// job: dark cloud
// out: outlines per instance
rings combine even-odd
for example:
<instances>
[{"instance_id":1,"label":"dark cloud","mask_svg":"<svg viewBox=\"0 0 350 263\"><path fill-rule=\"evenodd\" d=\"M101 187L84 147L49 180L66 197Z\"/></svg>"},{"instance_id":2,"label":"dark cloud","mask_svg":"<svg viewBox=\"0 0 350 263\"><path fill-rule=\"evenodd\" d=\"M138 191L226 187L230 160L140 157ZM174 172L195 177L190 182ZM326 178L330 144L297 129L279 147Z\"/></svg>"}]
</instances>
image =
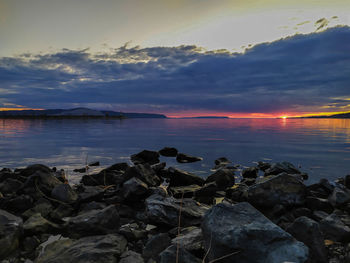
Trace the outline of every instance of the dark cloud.
<instances>
[{"instance_id":1,"label":"dark cloud","mask_svg":"<svg viewBox=\"0 0 350 263\"><path fill-rule=\"evenodd\" d=\"M305 35L298 35L270 43L261 44L249 49L243 54L231 53L226 50L208 51L196 46L162 47L147 48L123 46L104 53L91 53L89 49L79 50L63 50L50 54L26 54L16 57L0 57L0 103L11 103L33 107L48 108L82 106L120 110L134 110L172 112L188 110L199 111L237 112L251 113L255 112L308 111L345 109L350 95L350 27L337 27L322 32ZM323 25L323 20L318 22L319 26Z\"/></svg>"}]
</instances>

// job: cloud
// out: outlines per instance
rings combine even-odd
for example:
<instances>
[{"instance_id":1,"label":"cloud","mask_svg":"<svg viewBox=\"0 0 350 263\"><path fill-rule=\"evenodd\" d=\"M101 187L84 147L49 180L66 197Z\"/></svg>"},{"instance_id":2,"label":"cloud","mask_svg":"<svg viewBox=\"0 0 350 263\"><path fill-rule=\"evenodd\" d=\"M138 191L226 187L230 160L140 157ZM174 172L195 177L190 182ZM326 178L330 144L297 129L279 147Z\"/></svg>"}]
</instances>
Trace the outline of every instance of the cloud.
<instances>
[{"instance_id":1,"label":"cloud","mask_svg":"<svg viewBox=\"0 0 350 263\"><path fill-rule=\"evenodd\" d=\"M260 44L249 49L243 54L231 53L226 50L209 51L196 46L160 47L145 48L124 46L101 53L92 53L89 49L77 50L65 49L55 53L43 54L25 54L15 57L0 57L0 108L7 102L34 108L66 108L78 106L88 106L92 108L104 108L127 111L142 111L171 113L188 111L257 113L325 111L346 108L348 104L341 103L333 98L350 98L350 27L337 27L322 32L305 35L298 35L269 43Z\"/></svg>"}]
</instances>

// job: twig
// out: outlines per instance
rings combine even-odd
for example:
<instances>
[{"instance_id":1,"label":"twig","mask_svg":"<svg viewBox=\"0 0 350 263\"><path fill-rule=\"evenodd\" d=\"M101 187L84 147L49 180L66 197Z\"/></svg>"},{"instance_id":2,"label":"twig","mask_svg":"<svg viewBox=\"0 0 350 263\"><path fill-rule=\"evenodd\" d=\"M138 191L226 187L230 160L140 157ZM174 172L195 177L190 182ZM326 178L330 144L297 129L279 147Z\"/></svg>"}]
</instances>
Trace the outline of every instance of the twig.
<instances>
[{"instance_id":1,"label":"twig","mask_svg":"<svg viewBox=\"0 0 350 263\"><path fill-rule=\"evenodd\" d=\"M177 237L180 237L181 233L180 234L181 228L181 220L182 208L183 204L184 192L182 192L181 200L180 205L178 221L178 232ZM177 242L176 259L176 263L178 263L179 257L179 253L180 243L179 238Z\"/></svg>"},{"instance_id":2,"label":"twig","mask_svg":"<svg viewBox=\"0 0 350 263\"><path fill-rule=\"evenodd\" d=\"M213 263L228 257L239 253L242 251L236 251L234 252L233 252L229 254L223 256L219 258L209 261L209 263Z\"/></svg>"}]
</instances>

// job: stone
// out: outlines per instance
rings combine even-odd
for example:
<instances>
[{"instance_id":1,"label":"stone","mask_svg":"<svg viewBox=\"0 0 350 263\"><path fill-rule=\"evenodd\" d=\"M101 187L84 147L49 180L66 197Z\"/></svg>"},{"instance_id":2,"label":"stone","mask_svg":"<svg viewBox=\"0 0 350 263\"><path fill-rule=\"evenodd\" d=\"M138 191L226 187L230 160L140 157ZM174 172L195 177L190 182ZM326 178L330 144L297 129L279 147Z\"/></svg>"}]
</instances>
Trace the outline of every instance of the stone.
<instances>
[{"instance_id":1,"label":"stone","mask_svg":"<svg viewBox=\"0 0 350 263\"><path fill-rule=\"evenodd\" d=\"M335 187L334 188L332 194L330 195L328 199L331 204L336 207L337 206L342 206L349 202L350 200L350 190L346 188L346 187L339 184Z\"/></svg>"},{"instance_id":2,"label":"stone","mask_svg":"<svg viewBox=\"0 0 350 263\"><path fill-rule=\"evenodd\" d=\"M212 205L214 202L214 198L216 191L218 191L219 190L216 184L216 182L212 182L206 184L196 191L195 191L194 195L194 199L201 203Z\"/></svg>"},{"instance_id":3,"label":"stone","mask_svg":"<svg viewBox=\"0 0 350 263\"><path fill-rule=\"evenodd\" d=\"M147 163L151 165L155 164L160 162L159 159L160 156L158 152L154 151L144 150L140 152L131 156L131 160L135 165L139 164L143 164Z\"/></svg>"},{"instance_id":4,"label":"stone","mask_svg":"<svg viewBox=\"0 0 350 263\"><path fill-rule=\"evenodd\" d=\"M102 200L105 190L100 187L96 186L85 186L80 185L77 190L78 192L78 197L79 201L83 203Z\"/></svg>"},{"instance_id":5,"label":"stone","mask_svg":"<svg viewBox=\"0 0 350 263\"><path fill-rule=\"evenodd\" d=\"M182 163L191 163L201 161L204 159L200 157L191 156L183 153L178 153L176 157L177 162Z\"/></svg>"},{"instance_id":6,"label":"stone","mask_svg":"<svg viewBox=\"0 0 350 263\"><path fill-rule=\"evenodd\" d=\"M257 178L258 176L258 168L256 167L248 167L250 168L246 168L242 170L242 177L245 178Z\"/></svg>"},{"instance_id":7,"label":"stone","mask_svg":"<svg viewBox=\"0 0 350 263\"><path fill-rule=\"evenodd\" d=\"M168 234L166 233L161 233L150 237L147 242L144 248L142 255L146 262L147 260L152 259L158 261L159 261L159 254L171 244L171 240Z\"/></svg>"},{"instance_id":8,"label":"stone","mask_svg":"<svg viewBox=\"0 0 350 263\"><path fill-rule=\"evenodd\" d=\"M178 153L178 150L176 148L172 147L165 147L159 151L159 154L166 157L176 157Z\"/></svg>"},{"instance_id":9,"label":"stone","mask_svg":"<svg viewBox=\"0 0 350 263\"><path fill-rule=\"evenodd\" d=\"M161 181L159 177L157 176L155 172L148 163L144 163L146 164L139 164L132 167L129 167L125 173L125 178L129 179L133 177L135 177L141 180L147 184L149 186L156 186L160 185Z\"/></svg>"},{"instance_id":10,"label":"stone","mask_svg":"<svg viewBox=\"0 0 350 263\"><path fill-rule=\"evenodd\" d=\"M162 173L166 166L166 163L164 162L156 164L155 164L150 167L156 172L157 176L158 175Z\"/></svg>"},{"instance_id":11,"label":"stone","mask_svg":"<svg viewBox=\"0 0 350 263\"><path fill-rule=\"evenodd\" d=\"M118 263L117 259L125 250L127 243L126 239L122 236L117 234L107 234L109 235L88 236L77 240L67 239L61 239L47 245L36 259L34 263L60 263L64 262L85 263L95 263L99 262L108 263Z\"/></svg>"},{"instance_id":12,"label":"stone","mask_svg":"<svg viewBox=\"0 0 350 263\"><path fill-rule=\"evenodd\" d=\"M68 226L67 227L69 235L73 237L79 237L91 235L109 234L110 233L117 232L120 226L120 220L119 215L114 205L111 205L103 209L97 210L91 210L80 214L74 217L66 218Z\"/></svg>"},{"instance_id":13,"label":"stone","mask_svg":"<svg viewBox=\"0 0 350 263\"><path fill-rule=\"evenodd\" d=\"M127 181L123 184L122 191L123 197L127 200L139 200L146 195L148 191L148 187L146 183L137 178L133 177Z\"/></svg>"},{"instance_id":14,"label":"stone","mask_svg":"<svg viewBox=\"0 0 350 263\"><path fill-rule=\"evenodd\" d=\"M20 174L23 176L27 177L39 171L40 172L44 173L49 174L53 172L50 168L44 165L40 164L34 164L29 166L24 169L20 170Z\"/></svg>"},{"instance_id":15,"label":"stone","mask_svg":"<svg viewBox=\"0 0 350 263\"><path fill-rule=\"evenodd\" d=\"M129 251L125 251L120 257L120 259L119 263L144 263L144 261L141 255L138 253L131 250L127 250Z\"/></svg>"},{"instance_id":16,"label":"stone","mask_svg":"<svg viewBox=\"0 0 350 263\"><path fill-rule=\"evenodd\" d=\"M175 168L171 167L167 169L167 173L170 179L169 187L187 186L190 185L197 185L201 186L203 185L205 181L203 178L191 173Z\"/></svg>"},{"instance_id":17,"label":"stone","mask_svg":"<svg viewBox=\"0 0 350 263\"><path fill-rule=\"evenodd\" d=\"M294 218L299 218L297 217L305 216L311 218L312 216L312 211L309 209L305 207L300 207L295 209L294 209L292 213L293 213Z\"/></svg>"},{"instance_id":18,"label":"stone","mask_svg":"<svg viewBox=\"0 0 350 263\"><path fill-rule=\"evenodd\" d=\"M29 236L31 235L44 234L48 233L57 232L60 228L59 226L51 222L44 218L41 214L37 213L32 216L25 221L23 225L24 233Z\"/></svg>"},{"instance_id":19,"label":"stone","mask_svg":"<svg viewBox=\"0 0 350 263\"><path fill-rule=\"evenodd\" d=\"M280 163L275 163L271 165L271 167L266 170L265 171L265 176L272 175L277 175L281 173L294 174L301 174L301 172L292 164L288 162L282 162Z\"/></svg>"},{"instance_id":20,"label":"stone","mask_svg":"<svg viewBox=\"0 0 350 263\"><path fill-rule=\"evenodd\" d=\"M5 257L9 255L16 250L19 246L19 244L22 233L23 222L22 219L16 216L5 211L0 209L0 259L4 259Z\"/></svg>"},{"instance_id":21,"label":"stone","mask_svg":"<svg viewBox=\"0 0 350 263\"><path fill-rule=\"evenodd\" d=\"M257 167L258 165L258 167L261 171L265 171L270 168L271 168L271 164L267 162L259 161Z\"/></svg>"},{"instance_id":22,"label":"stone","mask_svg":"<svg viewBox=\"0 0 350 263\"><path fill-rule=\"evenodd\" d=\"M53 189L51 193L51 197L62 202L67 203L74 203L76 200L77 202L78 197L77 193L73 190L69 184L60 184Z\"/></svg>"},{"instance_id":23,"label":"stone","mask_svg":"<svg viewBox=\"0 0 350 263\"><path fill-rule=\"evenodd\" d=\"M40 199L33 205L35 206L25 211L22 215L23 218L27 219L35 214L39 213L40 214L44 217L47 217L54 208L50 202L50 201L47 200L43 198L41 199Z\"/></svg>"},{"instance_id":24,"label":"stone","mask_svg":"<svg viewBox=\"0 0 350 263\"><path fill-rule=\"evenodd\" d=\"M19 189L20 189L23 184L22 183L22 182L16 179L10 178L9 178L0 183L0 191L1 193L6 195L7 194L14 193Z\"/></svg>"},{"instance_id":25,"label":"stone","mask_svg":"<svg viewBox=\"0 0 350 263\"><path fill-rule=\"evenodd\" d=\"M98 161L94 161L96 162L91 162L87 165L90 166L100 166L100 162Z\"/></svg>"},{"instance_id":26,"label":"stone","mask_svg":"<svg viewBox=\"0 0 350 263\"><path fill-rule=\"evenodd\" d=\"M83 184L87 186L101 186L118 185L126 181L129 178L125 178L125 171L113 170L111 170L107 168L95 174L86 174L82 177L81 182Z\"/></svg>"},{"instance_id":27,"label":"stone","mask_svg":"<svg viewBox=\"0 0 350 263\"><path fill-rule=\"evenodd\" d=\"M62 218L68 217L73 215L74 210L71 206L67 205L60 204L57 208L52 211L51 211L49 215L51 219L58 221L62 221L64 219Z\"/></svg>"},{"instance_id":28,"label":"stone","mask_svg":"<svg viewBox=\"0 0 350 263\"><path fill-rule=\"evenodd\" d=\"M20 214L29 209L33 207L34 202L32 197L28 195L19 195L15 197L3 200L2 204L1 202L0 204L0 208L15 214Z\"/></svg>"},{"instance_id":29,"label":"stone","mask_svg":"<svg viewBox=\"0 0 350 263\"><path fill-rule=\"evenodd\" d=\"M225 157L221 157L219 158L214 161L215 165L226 165L231 163L231 161Z\"/></svg>"},{"instance_id":30,"label":"stone","mask_svg":"<svg viewBox=\"0 0 350 263\"><path fill-rule=\"evenodd\" d=\"M208 206L203 205L196 202L192 199L185 198L181 200L176 199L172 197L165 197L158 195L152 195L146 199L145 203L146 207L146 215L149 221L154 224L157 225L161 224L169 226L178 226L178 219L180 210L181 208L181 226L190 226L199 224L204 214L207 210Z\"/></svg>"},{"instance_id":31,"label":"stone","mask_svg":"<svg viewBox=\"0 0 350 263\"><path fill-rule=\"evenodd\" d=\"M288 262L305 262L308 258L308 248L302 243L295 240L292 236L270 221L246 201L235 205L231 205L222 203L214 206L206 213L201 226L207 255L207 260L210 261L226 256L220 262L260 263L265 262L273 263Z\"/></svg>"},{"instance_id":32,"label":"stone","mask_svg":"<svg viewBox=\"0 0 350 263\"><path fill-rule=\"evenodd\" d=\"M168 188L168 191L173 197L178 198L189 198L193 197L194 194L194 192L202 188L198 185L187 185L189 186L184 186L172 187Z\"/></svg>"},{"instance_id":33,"label":"stone","mask_svg":"<svg viewBox=\"0 0 350 263\"><path fill-rule=\"evenodd\" d=\"M306 199L306 206L310 209L314 211L323 211L329 214L333 212L334 209L330 202L326 199L309 196Z\"/></svg>"},{"instance_id":34,"label":"stone","mask_svg":"<svg viewBox=\"0 0 350 263\"><path fill-rule=\"evenodd\" d=\"M137 223L131 223L133 224L127 223L129 224L122 225L119 230L118 233L122 234L129 242L136 241L142 239L144 239L147 235L147 231L143 230Z\"/></svg>"},{"instance_id":35,"label":"stone","mask_svg":"<svg viewBox=\"0 0 350 263\"><path fill-rule=\"evenodd\" d=\"M328 239L333 241L344 242L349 242L350 240L350 228L344 224L341 220L335 213L332 214L323 219L319 222L322 233L323 232L325 239Z\"/></svg>"},{"instance_id":36,"label":"stone","mask_svg":"<svg viewBox=\"0 0 350 263\"><path fill-rule=\"evenodd\" d=\"M235 184L234 170L232 169L223 168L208 176L205 182L208 183L212 182L216 182L217 187L221 190L231 187Z\"/></svg>"},{"instance_id":37,"label":"stone","mask_svg":"<svg viewBox=\"0 0 350 263\"><path fill-rule=\"evenodd\" d=\"M179 248L178 253L178 259L177 256L177 247L173 245L166 249L161 253L160 254L160 263L168 263L172 262L181 263L201 263L202 261L194 256L185 249L182 247Z\"/></svg>"},{"instance_id":38,"label":"stone","mask_svg":"<svg viewBox=\"0 0 350 263\"><path fill-rule=\"evenodd\" d=\"M188 232L184 233L183 232L178 236L171 240L172 245L176 246L178 245L184 248L189 251L189 252L202 250L204 246L203 243L203 239L202 230L198 227L191 227L191 228Z\"/></svg>"},{"instance_id":39,"label":"stone","mask_svg":"<svg viewBox=\"0 0 350 263\"><path fill-rule=\"evenodd\" d=\"M318 222L329 216L329 214L323 211L313 211L311 218L317 221Z\"/></svg>"},{"instance_id":40,"label":"stone","mask_svg":"<svg viewBox=\"0 0 350 263\"><path fill-rule=\"evenodd\" d=\"M308 246L310 254L309 259L310 262L315 262L326 263L328 262L327 257L327 253L326 248L324 244L324 239L318 223L307 217L303 216L298 218L292 223L290 227L287 228L287 232L288 232L299 241L303 242L304 244Z\"/></svg>"},{"instance_id":41,"label":"stone","mask_svg":"<svg viewBox=\"0 0 350 263\"><path fill-rule=\"evenodd\" d=\"M226 198L228 198L232 200L233 201L238 202L247 201L248 197L248 186L240 183L241 184L237 184L232 187L228 189L226 189Z\"/></svg>"},{"instance_id":42,"label":"stone","mask_svg":"<svg viewBox=\"0 0 350 263\"><path fill-rule=\"evenodd\" d=\"M248 202L255 206L264 207L272 207L277 204L281 204L285 206L292 206L303 205L305 201L306 191L306 186L299 180L293 176L285 173L283 173L256 184L248 188Z\"/></svg>"},{"instance_id":43,"label":"stone","mask_svg":"<svg viewBox=\"0 0 350 263\"><path fill-rule=\"evenodd\" d=\"M348 175L346 175L344 179L344 183L347 188L350 189L350 174Z\"/></svg>"}]
</instances>

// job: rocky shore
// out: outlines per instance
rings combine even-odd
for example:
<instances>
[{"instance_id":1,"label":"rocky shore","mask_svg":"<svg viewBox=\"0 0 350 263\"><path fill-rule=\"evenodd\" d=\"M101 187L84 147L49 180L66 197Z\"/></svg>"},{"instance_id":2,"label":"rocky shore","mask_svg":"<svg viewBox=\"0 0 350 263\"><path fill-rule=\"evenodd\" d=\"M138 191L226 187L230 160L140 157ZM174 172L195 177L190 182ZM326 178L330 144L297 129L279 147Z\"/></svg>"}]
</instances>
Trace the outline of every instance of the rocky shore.
<instances>
[{"instance_id":1,"label":"rocky shore","mask_svg":"<svg viewBox=\"0 0 350 263\"><path fill-rule=\"evenodd\" d=\"M288 162L276 163L259 162L255 167L242 168L223 157L215 160L213 173L205 178L159 162L160 155L176 158L179 163L198 162L202 158L180 153L174 148L165 148L159 151L143 151L130 157L133 164L117 163L95 174L84 173L79 185L69 185L64 171L38 164L15 170L4 168L0 171L0 262L52 263L71 262L108 262L135 263L148 262L174 263L205 262L266 262L270 263L293 262L350 262L350 175L333 182L323 179L317 184L305 185L308 176Z\"/></svg>"}]
</instances>

